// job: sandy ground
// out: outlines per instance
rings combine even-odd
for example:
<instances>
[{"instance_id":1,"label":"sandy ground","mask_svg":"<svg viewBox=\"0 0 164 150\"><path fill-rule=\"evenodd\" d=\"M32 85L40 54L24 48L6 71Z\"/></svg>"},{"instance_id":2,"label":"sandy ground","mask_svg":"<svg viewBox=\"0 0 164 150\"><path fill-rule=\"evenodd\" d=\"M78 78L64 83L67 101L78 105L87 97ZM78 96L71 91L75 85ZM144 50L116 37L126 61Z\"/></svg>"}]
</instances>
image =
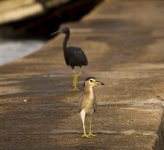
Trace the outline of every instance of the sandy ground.
<instances>
[{"instance_id":1,"label":"sandy ground","mask_svg":"<svg viewBox=\"0 0 164 150\"><path fill-rule=\"evenodd\" d=\"M71 82L72 78L72 73L70 68L66 67L63 57L62 46L63 35L61 35L50 41L41 49L37 52L29 56L6 65L0 67L0 121L0 149L4 150L8 149L17 150L21 149L26 150L52 150L64 149L73 150L77 149L122 150L150 150L155 149L155 144L157 140L164 140L158 138L159 133L157 133L162 127L161 121L163 110L164 100L164 96L163 92L164 88L164 80L163 76L164 72L164 45L164 22L163 17L164 7L164 2L160 0L123 0L121 1L105 1L98 6L95 10L78 23L68 24L71 28L72 33L69 45L76 45L82 47L87 55L89 62L89 66L84 68L85 72L81 77L79 84L81 91L77 93L71 91L72 86ZM81 121L78 112L78 105L79 97L82 92L82 86L84 79L89 76L94 76L106 84L104 87L99 86L95 88L98 104L98 108L95 114L95 123L94 132L98 135L91 139L81 138L82 128Z\"/></svg>"}]
</instances>

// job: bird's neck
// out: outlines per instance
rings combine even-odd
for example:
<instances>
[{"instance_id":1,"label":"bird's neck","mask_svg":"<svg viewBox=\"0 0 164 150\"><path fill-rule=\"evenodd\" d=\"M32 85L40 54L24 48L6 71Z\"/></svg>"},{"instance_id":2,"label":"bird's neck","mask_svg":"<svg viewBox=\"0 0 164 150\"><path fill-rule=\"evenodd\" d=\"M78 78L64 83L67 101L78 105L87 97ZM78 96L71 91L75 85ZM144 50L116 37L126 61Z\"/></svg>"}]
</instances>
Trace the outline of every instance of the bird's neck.
<instances>
[{"instance_id":1,"label":"bird's neck","mask_svg":"<svg viewBox=\"0 0 164 150\"><path fill-rule=\"evenodd\" d=\"M70 34L66 34L65 38L64 39L63 46L63 50L66 50L69 37L70 37Z\"/></svg>"},{"instance_id":2,"label":"bird's neck","mask_svg":"<svg viewBox=\"0 0 164 150\"><path fill-rule=\"evenodd\" d=\"M88 88L84 88L84 92L89 94L93 95L93 88L91 87L86 87Z\"/></svg>"}]
</instances>

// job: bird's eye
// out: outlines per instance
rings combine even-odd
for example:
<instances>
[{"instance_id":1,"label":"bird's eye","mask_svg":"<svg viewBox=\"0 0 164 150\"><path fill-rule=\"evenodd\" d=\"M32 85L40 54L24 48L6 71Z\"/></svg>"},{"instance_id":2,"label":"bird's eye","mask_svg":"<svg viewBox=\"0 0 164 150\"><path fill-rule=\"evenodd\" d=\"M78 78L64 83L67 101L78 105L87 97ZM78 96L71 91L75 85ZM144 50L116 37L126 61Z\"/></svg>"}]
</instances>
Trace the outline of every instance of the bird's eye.
<instances>
[{"instance_id":1,"label":"bird's eye","mask_svg":"<svg viewBox=\"0 0 164 150\"><path fill-rule=\"evenodd\" d=\"M90 80L90 82L93 82L93 80Z\"/></svg>"}]
</instances>

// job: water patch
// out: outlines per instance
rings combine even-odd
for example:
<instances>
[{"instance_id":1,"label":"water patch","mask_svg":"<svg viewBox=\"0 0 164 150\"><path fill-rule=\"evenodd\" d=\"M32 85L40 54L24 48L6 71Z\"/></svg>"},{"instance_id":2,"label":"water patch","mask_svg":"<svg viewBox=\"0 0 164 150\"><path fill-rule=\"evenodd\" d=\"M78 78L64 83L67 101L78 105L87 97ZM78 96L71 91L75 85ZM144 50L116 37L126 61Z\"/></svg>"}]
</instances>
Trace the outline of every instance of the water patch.
<instances>
[{"instance_id":1,"label":"water patch","mask_svg":"<svg viewBox=\"0 0 164 150\"><path fill-rule=\"evenodd\" d=\"M27 40L14 40L10 39L4 40L5 39L0 39L0 65L4 65L3 64L11 62L17 59L28 55L34 52L43 46L45 42L44 40L29 39Z\"/></svg>"}]
</instances>

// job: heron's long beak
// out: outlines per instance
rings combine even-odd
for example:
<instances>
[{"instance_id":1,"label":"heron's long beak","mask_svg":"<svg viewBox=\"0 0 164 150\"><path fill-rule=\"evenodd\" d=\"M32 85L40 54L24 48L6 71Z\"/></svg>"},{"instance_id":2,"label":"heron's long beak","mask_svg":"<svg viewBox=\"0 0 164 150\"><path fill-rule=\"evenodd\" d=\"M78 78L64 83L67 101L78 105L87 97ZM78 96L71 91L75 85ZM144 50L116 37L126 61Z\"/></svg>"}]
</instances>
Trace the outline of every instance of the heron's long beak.
<instances>
[{"instance_id":1,"label":"heron's long beak","mask_svg":"<svg viewBox=\"0 0 164 150\"><path fill-rule=\"evenodd\" d=\"M57 30L59 31L56 31L52 33L51 32L51 36L58 34L62 31L61 30Z\"/></svg>"},{"instance_id":2,"label":"heron's long beak","mask_svg":"<svg viewBox=\"0 0 164 150\"><path fill-rule=\"evenodd\" d=\"M97 85L106 85L104 83L96 80L97 81L95 81Z\"/></svg>"}]
</instances>

